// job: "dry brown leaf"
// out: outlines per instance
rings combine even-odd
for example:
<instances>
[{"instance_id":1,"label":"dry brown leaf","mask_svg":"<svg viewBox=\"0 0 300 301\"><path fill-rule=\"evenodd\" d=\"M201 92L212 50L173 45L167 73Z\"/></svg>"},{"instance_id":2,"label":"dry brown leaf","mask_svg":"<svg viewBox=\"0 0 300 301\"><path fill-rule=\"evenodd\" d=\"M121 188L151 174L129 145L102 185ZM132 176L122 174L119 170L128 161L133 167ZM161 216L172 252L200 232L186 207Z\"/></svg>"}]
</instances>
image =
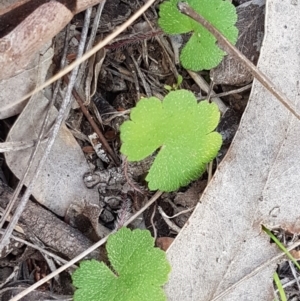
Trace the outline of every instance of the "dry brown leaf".
<instances>
[{"instance_id":1,"label":"dry brown leaf","mask_svg":"<svg viewBox=\"0 0 300 301\"><path fill-rule=\"evenodd\" d=\"M97 190L87 189L83 182L83 176L89 169L85 158L77 142L64 124L60 130L59 136L55 141L50 154L35 186L33 195L39 202L52 211L60 216L64 216L70 204L76 204L80 205L83 198L92 203L97 203L99 199ZM37 139L41 125L45 117L45 109L49 101L40 92L32 97L9 133L7 141L17 141ZM19 179L23 174L29 158L32 148L20 151L5 153L6 161L9 167ZM52 125L57 115L57 111L52 107L50 115L50 125ZM44 151L44 145L42 144L41 151L36 155L34 167Z\"/></svg>"},{"instance_id":2,"label":"dry brown leaf","mask_svg":"<svg viewBox=\"0 0 300 301\"><path fill-rule=\"evenodd\" d=\"M259 56L261 45L263 39L264 31L265 5L265 0L250 0L237 7L238 20L236 25L239 30L238 40L236 46L245 56L255 64L256 64ZM228 54L222 61L219 66L212 70L212 74L215 84L236 85L243 85L252 81L253 77L249 71L238 62L238 60Z\"/></svg>"},{"instance_id":3,"label":"dry brown leaf","mask_svg":"<svg viewBox=\"0 0 300 301\"><path fill-rule=\"evenodd\" d=\"M47 72L49 67L52 62L53 53L53 49L50 47L50 43L47 43L32 59L32 60L25 69L21 70L23 71L17 75L7 79L0 81L0 119L4 119L18 114L22 111L26 104L28 100L22 100L22 97L31 91L37 86L39 82L44 82Z\"/></svg>"},{"instance_id":4,"label":"dry brown leaf","mask_svg":"<svg viewBox=\"0 0 300 301\"><path fill-rule=\"evenodd\" d=\"M156 246L163 250L164 251L166 251L170 246L173 243L174 239L175 238L169 237L160 237L156 239Z\"/></svg>"},{"instance_id":5,"label":"dry brown leaf","mask_svg":"<svg viewBox=\"0 0 300 301\"><path fill-rule=\"evenodd\" d=\"M98 4L103 0L53 1L47 1L33 0L31 1L22 1L22 5L18 5L13 1L6 1L0 4L0 61L1 67L0 80L11 77L23 71L37 51L48 42L69 23L73 16L91 6Z\"/></svg>"},{"instance_id":6,"label":"dry brown leaf","mask_svg":"<svg viewBox=\"0 0 300 301\"><path fill-rule=\"evenodd\" d=\"M299 183L300 169L300 122L257 82L255 82L249 102L230 150L202 196L201 202L196 208L188 223L175 240L167 252L172 268L170 280L165 289L169 300L206 300L238 301L243 300L274 300L272 276L276 268L276 263L266 265L254 274L249 274L280 252L275 244L270 244L270 239L261 229L261 223L270 228L279 226L295 233L300 233L299 206L300 187ZM299 51L300 37L300 4L296 1L287 1L273 0L266 3L266 32L258 67L271 78L275 86L279 88L299 106L300 55ZM235 287L238 281L242 281Z\"/></svg>"}]
</instances>

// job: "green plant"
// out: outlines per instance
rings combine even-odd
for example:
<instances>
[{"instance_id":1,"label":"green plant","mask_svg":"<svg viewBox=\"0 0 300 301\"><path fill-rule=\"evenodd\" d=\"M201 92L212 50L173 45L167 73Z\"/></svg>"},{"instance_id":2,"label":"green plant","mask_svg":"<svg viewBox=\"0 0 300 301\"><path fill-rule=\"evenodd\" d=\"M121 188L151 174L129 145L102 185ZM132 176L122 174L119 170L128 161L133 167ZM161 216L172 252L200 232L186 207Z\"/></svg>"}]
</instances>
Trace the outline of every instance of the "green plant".
<instances>
[{"instance_id":1,"label":"green plant","mask_svg":"<svg viewBox=\"0 0 300 301\"><path fill-rule=\"evenodd\" d=\"M287 301L287 298L281 282L277 273L275 272L273 276L274 281L276 285L277 286L281 301Z\"/></svg>"},{"instance_id":2,"label":"green plant","mask_svg":"<svg viewBox=\"0 0 300 301\"><path fill-rule=\"evenodd\" d=\"M143 99L138 102L136 107L132 109L130 116L131 120L123 123L120 129L122 143L121 152L127 156L129 161L139 161L152 154L155 150L160 149L150 169L146 179L151 190L173 191L190 183L191 181L196 179L205 171L206 163L210 162L217 154L222 142L221 134L213 132L219 122L220 114L216 104L205 101L198 103L193 93L186 90L171 91L162 101L154 97Z\"/></svg>"},{"instance_id":3,"label":"green plant","mask_svg":"<svg viewBox=\"0 0 300 301\"><path fill-rule=\"evenodd\" d=\"M181 51L180 58L182 65L187 69L198 71L205 69L210 69L217 66L221 61L225 53L217 46L215 37L211 34L202 26L198 23L190 18L180 13L177 7L177 3L181 0L169 0L161 4L160 7L158 25L168 34L176 34L191 33L191 37ZM187 3L197 12L213 25L233 44L237 42L238 30L234 25L237 20L237 16L235 8L228 0L186 0Z\"/></svg>"},{"instance_id":4,"label":"green plant","mask_svg":"<svg viewBox=\"0 0 300 301\"><path fill-rule=\"evenodd\" d=\"M112 269L108 267L102 262L95 260L89 260L81 262L80 267L73 273L72 278L74 286L78 288L75 292L74 297L74 301L145 301L153 300L160 301L167 300L161 286L167 282L168 275L170 271L170 266L163 251L154 247L154 240L151 236L150 232L146 230L132 230L123 228L109 237L106 246L108 256Z\"/></svg>"},{"instance_id":5,"label":"green plant","mask_svg":"<svg viewBox=\"0 0 300 301\"><path fill-rule=\"evenodd\" d=\"M289 251L277 238L269 229L264 226L262 226L263 231L271 238L278 247L278 248L282 250L286 255L294 264L298 269L299 270L300 270L300 266L296 259L295 259ZM277 286L281 301L286 301L287 299L283 287L279 278L278 274L275 272L273 276L274 281L276 285Z\"/></svg>"},{"instance_id":6,"label":"green plant","mask_svg":"<svg viewBox=\"0 0 300 301\"><path fill-rule=\"evenodd\" d=\"M265 233L269 235L269 236L276 244L286 255L295 265L298 269L300 272L300 266L296 259L292 256L292 255L286 248L277 238L271 231L264 226L262 224L262 228Z\"/></svg>"},{"instance_id":7,"label":"green plant","mask_svg":"<svg viewBox=\"0 0 300 301\"><path fill-rule=\"evenodd\" d=\"M178 75L177 79L177 83L172 85L173 86L165 85L164 84L164 88L169 91L169 92L173 90L177 90L179 89L181 84L182 84L183 78L181 75Z\"/></svg>"}]
</instances>

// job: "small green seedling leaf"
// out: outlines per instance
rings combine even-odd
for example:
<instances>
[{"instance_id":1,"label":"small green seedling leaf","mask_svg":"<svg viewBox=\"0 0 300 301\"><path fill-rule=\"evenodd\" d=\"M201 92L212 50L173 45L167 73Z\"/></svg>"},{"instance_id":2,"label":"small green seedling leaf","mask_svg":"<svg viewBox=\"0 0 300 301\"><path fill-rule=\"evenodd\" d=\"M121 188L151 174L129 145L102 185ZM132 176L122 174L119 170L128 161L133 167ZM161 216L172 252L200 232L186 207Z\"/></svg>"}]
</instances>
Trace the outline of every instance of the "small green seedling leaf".
<instances>
[{"instance_id":1,"label":"small green seedling leaf","mask_svg":"<svg viewBox=\"0 0 300 301\"><path fill-rule=\"evenodd\" d=\"M183 77L179 74L178 73L177 82L177 90L179 88L183 81Z\"/></svg>"},{"instance_id":2,"label":"small green seedling leaf","mask_svg":"<svg viewBox=\"0 0 300 301\"><path fill-rule=\"evenodd\" d=\"M73 273L72 277L74 286L78 288L75 292L74 297L74 301L147 301L152 300L161 301L165 301L166 297L161 286L167 282L170 266L163 251L154 247L154 241L149 231L136 229L132 231L126 228L122 228L116 233L109 237L106 246L112 270L103 263L95 260L90 260L81 262L80 267Z\"/></svg>"},{"instance_id":3,"label":"small green seedling leaf","mask_svg":"<svg viewBox=\"0 0 300 301\"><path fill-rule=\"evenodd\" d=\"M164 87L167 91L171 91L172 89L173 88L169 85L164 85Z\"/></svg>"},{"instance_id":4,"label":"small green seedling leaf","mask_svg":"<svg viewBox=\"0 0 300 301\"><path fill-rule=\"evenodd\" d=\"M159 14L160 17L158 21L160 27L168 34L175 34L192 33L190 39L184 47L180 55L180 59L183 66L187 69L198 71L205 69L210 69L215 67L219 64L226 53L217 46L215 37L210 33L201 25L192 19L180 13L177 7L177 3L182 0L169 0L161 4ZM191 7L219 30L232 44L236 43L238 35L238 29L234 26L237 20L236 8L229 1L219 0L185 0Z\"/></svg>"},{"instance_id":5,"label":"small green seedling leaf","mask_svg":"<svg viewBox=\"0 0 300 301\"><path fill-rule=\"evenodd\" d=\"M153 164L150 169L146 179L149 183L150 190L173 191L182 186L185 186L197 178L205 171L206 163L210 162L217 154L220 148L222 141L221 135L217 132L213 132L219 123L220 115L218 108L216 104L205 101L198 103L193 93L186 90L171 91L162 101L154 97L140 100L135 108L132 109L130 117L132 119L123 123L120 128L122 144L121 148L121 152L127 156L129 161L139 161L151 155L155 150L160 149Z\"/></svg>"},{"instance_id":6,"label":"small green seedling leaf","mask_svg":"<svg viewBox=\"0 0 300 301\"><path fill-rule=\"evenodd\" d=\"M173 86L168 85L164 85L164 88L168 91L177 90L179 89L181 84L182 84L183 78L180 74L179 74L177 78L177 83L172 85Z\"/></svg>"}]
</instances>

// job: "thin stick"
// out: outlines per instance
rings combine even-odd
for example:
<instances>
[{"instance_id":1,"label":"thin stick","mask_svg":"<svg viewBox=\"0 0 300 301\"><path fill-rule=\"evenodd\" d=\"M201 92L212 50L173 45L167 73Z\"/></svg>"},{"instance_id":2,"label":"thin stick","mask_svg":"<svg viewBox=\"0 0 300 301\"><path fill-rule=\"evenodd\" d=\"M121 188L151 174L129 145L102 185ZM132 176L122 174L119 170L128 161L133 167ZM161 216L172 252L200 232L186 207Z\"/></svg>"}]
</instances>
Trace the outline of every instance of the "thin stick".
<instances>
[{"instance_id":1,"label":"thin stick","mask_svg":"<svg viewBox=\"0 0 300 301\"><path fill-rule=\"evenodd\" d=\"M74 88L72 92L73 95L80 107L83 113L98 136L100 141L102 144L104 149L111 157L116 165L119 165L119 160L112 149L111 148L104 136L86 107L80 97L75 88ZM63 77L65 78L64 79L67 84L69 83L69 79L67 75Z\"/></svg>"},{"instance_id":2,"label":"thin stick","mask_svg":"<svg viewBox=\"0 0 300 301\"><path fill-rule=\"evenodd\" d=\"M202 90L208 94L209 90L209 84L205 81L203 77L197 73L190 70L186 70L195 82L200 88ZM217 104L219 109L223 116L228 109L228 108L224 103L219 97L217 94L217 96L212 94L211 96L212 98L212 102L216 103ZM207 100L207 96L206 96L202 98Z\"/></svg>"},{"instance_id":3,"label":"thin stick","mask_svg":"<svg viewBox=\"0 0 300 301\"><path fill-rule=\"evenodd\" d=\"M20 293L9 300L11 301L15 301L19 300L32 291L48 281L63 271L70 267L74 264L105 243L110 235L116 232L116 229L109 234L109 235L105 237L73 259L71 260L66 264L62 266L55 271L51 273L44 278L37 282ZM146 205L138 211L125 222L124 226L126 226L132 222L152 204L160 197L162 193L161 191L157 191Z\"/></svg>"},{"instance_id":4,"label":"thin stick","mask_svg":"<svg viewBox=\"0 0 300 301\"><path fill-rule=\"evenodd\" d=\"M158 210L165 222L171 229L178 233L181 231L181 228L177 226L174 222L170 221L169 216L165 214L165 213L161 207L159 206L158 205Z\"/></svg>"},{"instance_id":5,"label":"thin stick","mask_svg":"<svg viewBox=\"0 0 300 301\"><path fill-rule=\"evenodd\" d=\"M89 51L92 47L95 40L96 35L100 20L104 6L106 2L106 0L102 0L98 5L95 17L94 16L93 24L90 36L89 37L85 51ZM79 88L78 87L81 82L85 72L88 61L84 61L79 68L77 79L77 85L75 85L75 88ZM90 100L91 99L87 99L88 103Z\"/></svg>"},{"instance_id":6,"label":"thin stick","mask_svg":"<svg viewBox=\"0 0 300 301\"><path fill-rule=\"evenodd\" d=\"M148 98L150 98L152 95L150 86L148 84L145 79L144 75L141 71L138 64L133 55L130 56L133 62L135 68L137 72L137 74L140 78L142 82L145 92Z\"/></svg>"},{"instance_id":7,"label":"thin stick","mask_svg":"<svg viewBox=\"0 0 300 301\"><path fill-rule=\"evenodd\" d=\"M266 89L270 92L296 117L300 120L300 115L297 110L293 103L288 99L284 93L277 89L268 77L262 72L238 50L211 24L187 5L187 4L179 1L178 6L179 10L184 14L190 17L203 26L212 34L216 37L218 43L222 48L225 51L230 55L237 58L252 74Z\"/></svg>"},{"instance_id":8,"label":"thin stick","mask_svg":"<svg viewBox=\"0 0 300 301\"><path fill-rule=\"evenodd\" d=\"M153 209L153 210L150 220L153 230L153 235L155 242L157 238L157 231L154 220L155 215L156 211L156 204L154 204Z\"/></svg>"},{"instance_id":9,"label":"thin stick","mask_svg":"<svg viewBox=\"0 0 300 301\"><path fill-rule=\"evenodd\" d=\"M166 213L164 216L169 219L172 219L176 217L182 215L180 214L184 214L194 210L195 208L195 206L194 206L191 208L183 210L172 216L168 216Z\"/></svg>"},{"instance_id":10,"label":"thin stick","mask_svg":"<svg viewBox=\"0 0 300 301\"><path fill-rule=\"evenodd\" d=\"M219 93L218 94L214 93L211 94L212 99L216 98L214 97L218 97L218 98L234 94L240 93L244 91L248 90L252 88L252 83L249 84L243 87L236 89L225 92ZM197 100L203 100L207 99L207 96L204 96L200 98L197 98Z\"/></svg>"},{"instance_id":11,"label":"thin stick","mask_svg":"<svg viewBox=\"0 0 300 301\"><path fill-rule=\"evenodd\" d=\"M138 192L142 194L143 195L146 193L144 192L139 188L137 182L136 184L130 175L129 176L128 167L129 163L127 159L128 158L125 158L123 164L124 175L127 182L133 189L133 190Z\"/></svg>"},{"instance_id":12,"label":"thin stick","mask_svg":"<svg viewBox=\"0 0 300 301\"><path fill-rule=\"evenodd\" d=\"M11 235L11 238L17 241L27 245L28 246L34 249L40 251L38 252L43 253L48 256L51 257L57 261L64 264L68 262L68 261L60 257L55 254L48 251L42 248L18 237L19 236ZM0 230L0 234L3 234L4 232L4 230ZM73 268L77 268L77 266L75 265L73 265Z\"/></svg>"}]
</instances>

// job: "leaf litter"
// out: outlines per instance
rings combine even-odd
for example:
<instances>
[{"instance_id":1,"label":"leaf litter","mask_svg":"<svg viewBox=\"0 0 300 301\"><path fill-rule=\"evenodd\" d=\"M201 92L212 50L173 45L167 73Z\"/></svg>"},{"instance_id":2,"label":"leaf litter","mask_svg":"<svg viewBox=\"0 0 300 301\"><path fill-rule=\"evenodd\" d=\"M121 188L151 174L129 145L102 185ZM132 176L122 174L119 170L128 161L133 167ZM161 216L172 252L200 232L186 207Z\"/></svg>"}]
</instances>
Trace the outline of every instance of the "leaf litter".
<instances>
[{"instance_id":1,"label":"leaf litter","mask_svg":"<svg viewBox=\"0 0 300 301\"><path fill-rule=\"evenodd\" d=\"M171 278L166 287L169 300L274 300L273 276L278 260L268 265L262 266L280 252L279 248L269 242L269 238L261 229L262 224L271 229L279 227L295 234L299 233L299 220L298 203L299 187L297 183L299 176L299 150L298 139L300 132L299 121L259 84L255 81L250 100L242 119L240 126L229 151L203 195L187 225L180 233L167 253L172 266ZM266 33L258 64L259 68L271 77L275 85L281 88L296 103L299 96L299 56L297 52L299 23L294 23L299 13L299 6L289 3L273 1L267 3L266 26ZM276 8L279 4L281 8L279 12ZM256 273L250 274L257 269Z\"/></svg>"},{"instance_id":2,"label":"leaf litter","mask_svg":"<svg viewBox=\"0 0 300 301\"><path fill-rule=\"evenodd\" d=\"M59 216L65 216L68 208L71 204L75 204L80 205L83 198L92 203L97 203L97 192L92 190L87 189L82 180L82 175L89 170L89 167L79 145L65 125L63 125L60 130L59 135L55 142L45 167L39 177L39 180L33 191L33 195L38 202ZM38 138L38 134L42 124L49 101L42 93L38 93L31 98L29 102L12 127L6 141L21 141L31 132L30 138L34 140ZM28 148L25 150L9 152L5 154L6 161L12 172L19 178L21 178L25 170L33 148ZM45 131L49 131L53 122L57 116L57 111L53 106L51 109L49 125ZM44 150L43 146L37 154L37 158L41 157ZM24 185L29 185L28 180ZM33 175L29 174L30 178Z\"/></svg>"},{"instance_id":3,"label":"leaf litter","mask_svg":"<svg viewBox=\"0 0 300 301\"><path fill-rule=\"evenodd\" d=\"M220 256L220 260L219 263L222 262L223 259L225 261L224 258ZM225 241L221 240L226 245L228 245L228 242L227 243ZM266 248L268 248L269 245L268 245L268 243L265 244ZM232 225L230 223L229 224L231 226L230 229L232 229ZM188 222L191 223L193 221L193 219L191 219L191 222ZM274 250L274 254L276 253L276 250ZM276 212L277 208L275 210L273 213ZM226 166L225 162L222 166L225 165ZM211 251L211 249L209 247L208 250L210 250ZM205 192L205 197L207 192ZM223 204L221 203L221 206L223 206ZM237 233L237 231L235 231L234 233ZM262 241L265 243L265 240ZM231 156L227 156L227 158ZM204 277L206 274L204 273ZM214 229L214 228L211 228L211 229ZM219 260L219 258L216 259ZM213 181L215 181L215 179ZM240 212L238 212L239 214ZM202 279L201 276L200 277ZM209 232L206 232L209 233ZM180 285L181 286L182 284ZM258 223L259 224L259 222ZM204 270L205 271L205 269ZM220 287L222 287L220 286ZM220 289L221 290L221 288ZM246 133L245 133L246 134ZM228 159L227 159L228 160ZM241 174L242 174L242 173ZM238 203L237 203L238 204ZM220 204L219 204L220 205ZM231 220L230 221L231 221ZM225 225L226 226L226 225ZM197 233L197 232L196 233ZM207 235L206 236L207 236ZM191 236L192 237L192 236ZM231 242L230 242L231 243ZM253 249L253 248L252 248ZM226 256L225 257L226 257ZM196 275L196 274L195 274ZM269 275L270 276L270 275ZM226 282L226 281L225 281ZM183 300L184 300L184 299Z\"/></svg>"}]
</instances>

